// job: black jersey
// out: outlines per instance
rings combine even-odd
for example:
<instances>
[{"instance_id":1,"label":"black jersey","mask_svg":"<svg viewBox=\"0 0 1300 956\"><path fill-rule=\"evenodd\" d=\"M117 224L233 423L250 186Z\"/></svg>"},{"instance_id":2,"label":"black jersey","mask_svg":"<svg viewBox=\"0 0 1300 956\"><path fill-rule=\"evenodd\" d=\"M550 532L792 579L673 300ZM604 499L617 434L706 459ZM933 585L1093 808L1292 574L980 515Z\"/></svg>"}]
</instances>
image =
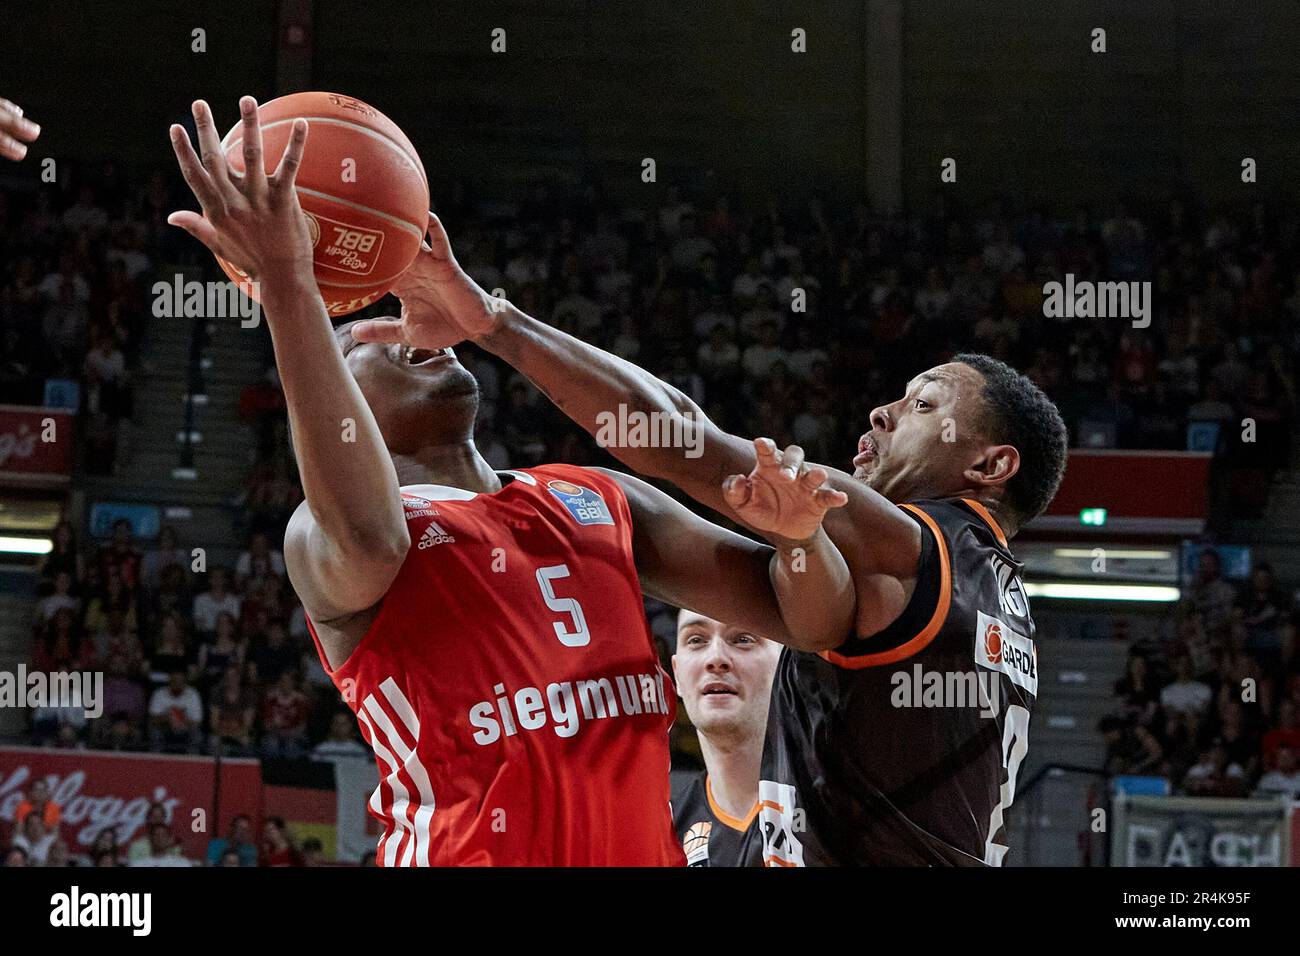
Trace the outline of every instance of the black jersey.
<instances>
[{"instance_id":1,"label":"black jersey","mask_svg":"<svg viewBox=\"0 0 1300 956\"><path fill-rule=\"evenodd\" d=\"M952 499L924 501L902 506L922 528L922 545L914 594L899 618L875 636L851 639L835 650L818 654L784 650L774 682L759 792L763 860L769 865L1000 865L1005 852L1004 815L1014 795L1017 772L1027 749L1028 721L1037 690L1037 660L1032 622L1018 564L992 516L977 501Z\"/></svg>"},{"instance_id":2,"label":"black jersey","mask_svg":"<svg viewBox=\"0 0 1300 956\"><path fill-rule=\"evenodd\" d=\"M687 866L720 866L733 867L762 865L762 841L758 826L758 805L743 819L734 818L718 807L713 798L707 773L699 772L674 780L671 802L674 825L687 859Z\"/></svg>"}]
</instances>

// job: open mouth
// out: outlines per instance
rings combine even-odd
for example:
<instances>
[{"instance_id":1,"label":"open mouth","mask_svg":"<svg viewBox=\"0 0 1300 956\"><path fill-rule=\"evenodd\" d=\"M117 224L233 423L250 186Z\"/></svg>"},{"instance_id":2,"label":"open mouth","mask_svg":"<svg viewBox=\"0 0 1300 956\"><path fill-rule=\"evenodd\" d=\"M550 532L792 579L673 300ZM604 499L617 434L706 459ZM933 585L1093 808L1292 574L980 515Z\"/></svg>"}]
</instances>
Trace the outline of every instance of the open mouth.
<instances>
[{"instance_id":1,"label":"open mouth","mask_svg":"<svg viewBox=\"0 0 1300 956\"><path fill-rule=\"evenodd\" d=\"M701 692L702 696L721 696L726 695L733 696L737 696L736 690L729 685L719 682L716 682L705 685Z\"/></svg>"},{"instance_id":2,"label":"open mouth","mask_svg":"<svg viewBox=\"0 0 1300 956\"><path fill-rule=\"evenodd\" d=\"M878 457L878 448L874 439L868 434L862 436L859 442L859 453L854 457L853 462L854 466L861 467L870 462Z\"/></svg>"},{"instance_id":3,"label":"open mouth","mask_svg":"<svg viewBox=\"0 0 1300 956\"><path fill-rule=\"evenodd\" d=\"M407 365L414 366L424 365L446 355L447 349L427 349L408 346L402 350L402 358Z\"/></svg>"}]
</instances>

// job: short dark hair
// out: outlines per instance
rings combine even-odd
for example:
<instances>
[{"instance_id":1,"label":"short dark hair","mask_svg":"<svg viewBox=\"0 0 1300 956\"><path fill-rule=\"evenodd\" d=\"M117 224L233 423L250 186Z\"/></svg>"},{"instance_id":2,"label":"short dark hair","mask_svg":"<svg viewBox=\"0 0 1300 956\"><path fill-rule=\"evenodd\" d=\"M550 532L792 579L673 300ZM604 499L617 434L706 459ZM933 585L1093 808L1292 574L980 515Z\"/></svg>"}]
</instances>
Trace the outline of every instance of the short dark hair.
<instances>
[{"instance_id":1,"label":"short dark hair","mask_svg":"<svg viewBox=\"0 0 1300 956\"><path fill-rule=\"evenodd\" d=\"M952 360L973 368L984 377L984 414L982 423L991 441L1013 445L1021 455L1018 473L1007 483L1007 502L1021 525L1045 510L1055 495L1064 474L1068 450L1068 433L1057 407L1032 381L1003 362L981 353L961 353Z\"/></svg>"}]
</instances>

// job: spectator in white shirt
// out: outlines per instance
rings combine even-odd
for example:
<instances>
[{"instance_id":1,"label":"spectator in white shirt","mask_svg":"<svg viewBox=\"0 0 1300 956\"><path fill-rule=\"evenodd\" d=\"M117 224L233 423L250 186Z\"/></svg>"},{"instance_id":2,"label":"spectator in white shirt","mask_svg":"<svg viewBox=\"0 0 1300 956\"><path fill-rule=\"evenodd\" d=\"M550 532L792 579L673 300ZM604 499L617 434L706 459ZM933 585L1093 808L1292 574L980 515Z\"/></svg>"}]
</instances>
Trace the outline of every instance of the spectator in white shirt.
<instances>
[{"instance_id":1,"label":"spectator in white shirt","mask_svg":"<svg viewBox=\"0 0 1300 956\"><path fill-rule=\"evenodd\" d=\"M176 840L168 824L159 822L150 825L148 836L148 850L145 854L129 858L129 867L191 867L195 864L183 856L180 845Z\"/></svg>"},{"instance_id":2,"label":"spectator in white shirt","mask_svg":"<svg viewBox=\"0 0 1300 956\"><path fill-rule=\"evenodd\" d=\"M87 354L84 363L84 375L91 386L96 384L115 385L119 384L125 376L126 368L124 355L116 346L111 337L105 334L96 335L95 344Z\"/></svg>"},{"instance_id":3,"label":"spectator in white shirt","mask_svg":"<svg viewBox=\"0 0 1300 956\"><path fill-rule=\"evenodd\" d=\"M733 297L742 301L751 302L757 299L760 289L771 287L771 280L761 271L759 258L751 255L746 261L745 271L740 274L733 280L732 291Z\"/></svg>"},{"instance_id":4,"label":"spectator in white shirt","mask_svg":"<svg viewBox=\"0 0 1300 956\"><path fill-rule=\"evenodd\" d=\"M151 750L179 750L192 753L198 751L201 738L200 727L203 715L202 702L197 690L187 683L185 672L175 671L169 675L168 684L154 691L149 704Z\"/></svg>"},{"instance_id":5,"label":"spectator in white shirt","mask_svg":"<svg viewBox=\"0 0 1300 956\"><path fill-rule=\"evenodd\" d=\"M1165 710L1186 714L1203 714L1212 699L1212 691L1210 687L1194 678L1190 658L1184 654L1177 657L1174 661L1176 679L1162 690L1160 700Z\"/></svg>"},{"instance_id":6,"label":"spectator in white shirt","mask_svg":"<svg viewBox=\"0 0 1300 956\"><path fill-rule=\"evenodd\" d=\"M779 332L775 322L765 321L759 328L759 341L744 350L742 364L747 375L754 379L765 378L775 363L787 361L789 356L779 345Z\"/></svg>"},{"instance_id":7,"label":"spectator in white shirt","mask_svg":"<svg viewBox=\"0 0 1300 956\"><path fill-rule=\"evenodd\" d=\"M12 845L23 850L27 855L29 866L45 866L51 849L58 838L58 830L48 830L41 815L36 813L29 813L24 819L20 829L13 836Z\"/></svg>"},{"instance_id":8,"label":"spectator in white shirt","mask_svg":"<svg viewBox=\"0 0 1300 956\"><path fill-rule=\"evenodd\" d=\"M315 746L310 753L315 760L329 760L344 758L369 757L369 750L356 738L355 719L349 712L339 711L332 718L327 738Z\"/></svg>"},{"instance_id":9,"label":"spectator in white shirt","mask_svg":"<svg viewBox=\"0 0 1300 956\"><path fill-rule=\"evenodd\" d=\"M46 624L61 608L67 608L75 612L78 607L78 599L71 594L72 580L71 575L66 571L60 571L55 577L54 592L41 599L37 602L36 615L39 624Z\"/></svg>"},{"instance_id":10,"label":"spectator in white shirt","mask_svg":"<svg viewBox=\"0 0 1300 956\"><path fill-rule=\"evenodd\" d=\"M1254 796L1273 796L1280 795L1292 800L1300 800L1300 768L1297 764L1297 758L1295 750L1287 744L1280 744L1275 755L1275 768L1262 775L1254 792Z\"/></svg>"},{"instance_id":11,"label":"spectator in white shirt","mask_svg":"<svg viewBox=\"0 0 1300 956\"><path fill-rule=\"evenodd\" d=\"M218 616L222 613L227 613L238 620L242 603L239 596L227 590L226 573L225 568L213 567L209 574L210 589L196 596L193 602L193 618L195 631L202 635L215 634ZM284 571L281 557L281 573Z\"/></svg>"}]
</instances>

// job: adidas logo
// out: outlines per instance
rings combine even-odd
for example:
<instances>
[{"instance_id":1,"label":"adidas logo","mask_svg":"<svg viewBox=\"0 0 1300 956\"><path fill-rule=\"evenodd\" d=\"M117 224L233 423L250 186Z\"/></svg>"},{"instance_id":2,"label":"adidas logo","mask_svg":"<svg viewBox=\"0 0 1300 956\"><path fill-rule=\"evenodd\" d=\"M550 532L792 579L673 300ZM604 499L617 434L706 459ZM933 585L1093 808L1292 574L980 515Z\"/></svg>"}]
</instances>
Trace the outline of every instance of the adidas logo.
<instances>
[{"instance_id":1,"label":"adidas logo","mask_svg":"<svg viewBox=\"0 0 1300 956\"><path fill-rule=\"evenodd\" d=\"M447 534L436 522L430 521L422 535L417 547L423 549L446 543L454 543L454 536Z\"/></svg>"}]
</instances>

